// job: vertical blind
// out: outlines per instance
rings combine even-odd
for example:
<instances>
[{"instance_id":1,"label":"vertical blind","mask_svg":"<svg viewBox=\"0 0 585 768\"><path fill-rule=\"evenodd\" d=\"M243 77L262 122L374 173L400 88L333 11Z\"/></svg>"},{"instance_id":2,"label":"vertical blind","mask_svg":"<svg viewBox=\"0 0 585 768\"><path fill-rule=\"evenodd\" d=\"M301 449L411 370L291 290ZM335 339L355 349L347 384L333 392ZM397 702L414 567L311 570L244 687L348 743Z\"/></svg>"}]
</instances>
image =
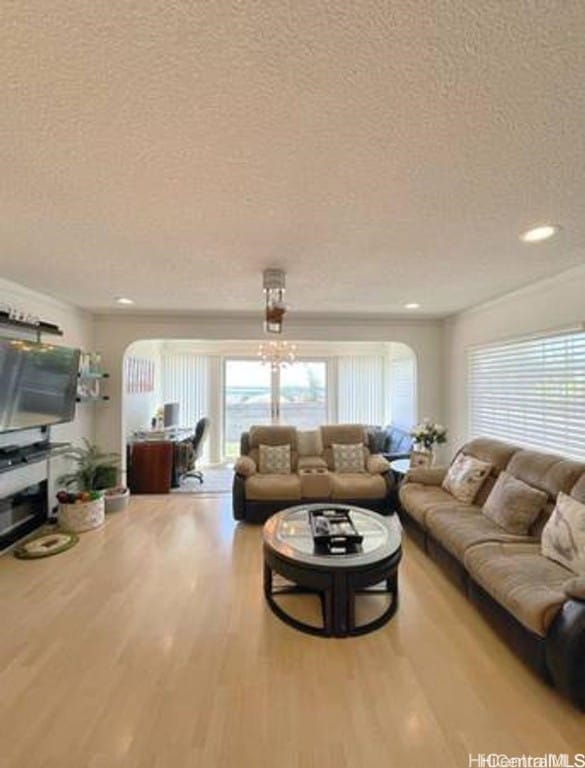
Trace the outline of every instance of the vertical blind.
<instances>
[{"instance_id":1,"label":"vertical blind","mask_svg":"<svg viewBox=\"0 0 585 768\"><path fill-rule=\"evenodd\" d=\"M385 361L382 356L345 356L337 358L337 420L341 423L349 422L370 425L383 423L385 415L384 410L385 376L384 377Z\"/></svg>"},{"instance_id":2,"label":"vertical blind","mask_svg":"<svg viewBox=\"0 0 585 768\"><path fill-rule=\"evenodd\" d=\"M208 357L203 355L194 355L186 353L163 355L161 362L161 393L163 402L180 402L180 422L182 426L194 426L199 418L209 415Z\"/></svg>"},{"instance_id":3,"label":"vertical blind","mask_svg":"<svg viewBox=\"0 0 585 768\"><path fill-rule=\"evenodd\" d=\"M544 337L517 340L506 343L476 348L470 351L468 357L468 375L471 437L484 436L503 439L523 446L547 450L585 461L585 331L572 331Z\"/></svg>"}]
</instances>

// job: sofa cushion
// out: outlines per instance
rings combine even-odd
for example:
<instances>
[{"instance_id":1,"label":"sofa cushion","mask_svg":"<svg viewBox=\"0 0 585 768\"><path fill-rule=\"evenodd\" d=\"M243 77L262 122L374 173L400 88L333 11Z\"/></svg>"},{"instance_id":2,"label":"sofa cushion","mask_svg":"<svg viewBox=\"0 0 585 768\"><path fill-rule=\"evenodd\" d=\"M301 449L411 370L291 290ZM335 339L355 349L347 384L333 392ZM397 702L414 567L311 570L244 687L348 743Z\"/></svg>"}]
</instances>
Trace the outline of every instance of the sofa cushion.
<instances>
[{"instance_id":1,"label":"sofa cushion","mask_svg":"<svg viewBox=\"0 0 585 768\"><path fill-rule=\"evenodd\" d=\"M298 474L255 474L245 480L245 486L246 498L251 501L256 500L299 500L301 497L301 483Z\"/></svg>"},{"instance_id":2,"label":"sofa cushion","mask_svg":"<svg viewBox=\"0 0 585 768\"><path fill-rule=\"evenodd\" d=\"M494 522L510 533L520 535L527 535L531 526L545 507L548 499L547 494L532 487L502 470L486 502L483 506L483 513Z\"/></svg>"},{"instance_id":3,"label":"sofa cushion","mask_svg":"<svg viewBox=\"0 0 585 768\"><path fill-rule=\"evenodd\" d=\"M427 485L414 482L402 483L399 492L400 503L403 509L424 528L426 528L426 516L431 509L440 508L454 509L460 504L439 485Z\"/></svg>"},{"instance_id":4,"label":"sofa cushion","mask_svg":"<svg viewBox=\"0 0 585 768\"><path fill-rule=\"evenodd\" d=\"M585 575L585 505L573 498L561 492L558 496L556 506L542 532L542 554L580 575Z\"/></svg>"},{"instance_id":5,"label":"sofa cushion","mask_svg":"<svg viewBox=\"0 0 585 768\"><path fill-rule=\"evenodd\" d=\"M571 576L568 570L541 555L539 544L509 544L492 542L473 547L465 553L464 563L471 577L528 629L541 636L546 634L551 623L567 598L563 587Z\"/></svg>"},{"instance_id":6,"label":"sofa cushion","mask_svg":"<svg viewBox=\"0 0 585 768\"><path fill-rule=\"evenodd\" d=\"M249 432L249 448L258 448L260 444L276 446L277 445L290 444L292 452L297 450L297 431L295 427L275 425L263 425L259 426L251 426Z\"/></svg>"},{"instance_id":7,"label":"sofa cushion","mask_svg":"<svg viewBox=\"0 0 585 768\"><path fill-rule=\"evenodd\" d=\"M325 448L331 447L334 444L354 444L358 443L367 444L367 439L366 430L362 425L352 424L340 424L336 425L325 425L320 428L323 446Z\"/></svg>"},{"instance_id":8,"label":"sofa cushion","mask_svg":"<svg viewBox=\"0 0 585 768\"><path fill-rule=\"evenodd\" d=\"M319 429L313 430L297 430L297 445L299 457L306 457L319 456L323 450L323 446L321 437L321 433Z\"/></svg>"},{"instance_id":9,"label":"sofa cushion","mask_svg":"<svg viewBox=\"0 0 585 768\"><path fill-rule=\"evenodd\" d=\"M320 456L299 456L297 464L297 469L300 471L304 469L312 469L322 468L327 469L327 464L325 460Z\"/></svg>"},{"instance_id":10,"label":"sofa cushion","mask_svg":"<svg viewBox=\"0 0 585 768\"><path fill-rule=\"evenodd\" d=\"M491 463L483 461L474 457L459 453L449 468L442 487L459 501L469 504L473 503L476 495L492 469Z\"/></svg>"},{"instance_id":11,"label":"sofa cushion","mask_svg":"<svg viewBox=\"0 0 585 768\"><path fill-rule=\"evenodd\" d=\"M259 472L262 474L287 474L291 472L291 449L290 444L280 445L275 446L259 444Z\"/></svg>"},{"instance_id":12,"label":"sofa cushion","mask_svg":"<svg viewBox=\"0 0 585 768\"><path fill-rule=\"evenodd\" d=\"M340 474L335 472L330 474L331 486L331 496L333 500L354 499L366 499L384 498L387 491L386 483L384 479L381 475L373 475L365 473L350 473Z\"/></svg>"},{"instance_id":13,"label":"sofa cushion","mask_svg":"<svg viewBox=\"0 0 585 768\"><path fill-rule=\"evenodd\" d=\"M360 442L356 444L332 444L334 471L340 473L356 473L365 472L365 466L363 446Z\"/></svg>"},{"instance_id":14,"label":"sofa cushion","mask_svg":"<svg viewBox=\"0 0 585 768\"><path fill-rule=\"evenodd\" d=\"M470 441L463 446L461 450L463 454L472 456L480 460L491 464L496 476L501 471L506 469L513 455L519 450L516 446L491 438L477 438Z\"/></svg>"},{"instance_id":15,"label":"sofa cushion","mask_svg":"<svg viewBox=\"0 0 585 768\"><path fill-rule=\"evenodd\" d=\"M585 470L584 463L568 460L556 455L527 450L520 450L515 453L506 469L508 473L536 488L545 492L549 495L551 501L555 501L559 492L569 494Z\"/></svg>"},{"instance_id":16,"label":"sofa cushion","mask_svg":"<svg viewBox=\"0 0 585 768\"><path fill-rule=\"evenodd\" d=\"M461 505L459 508L451 509L445 507L430 509L426 517L426 526L431 535L459 560L463 562L465 552L468 548L480 543L491 542L517 542L536 541L528 537L509 533L481 513L481 508L472 505L466 506Z\"/></svg>"}]
</instances>

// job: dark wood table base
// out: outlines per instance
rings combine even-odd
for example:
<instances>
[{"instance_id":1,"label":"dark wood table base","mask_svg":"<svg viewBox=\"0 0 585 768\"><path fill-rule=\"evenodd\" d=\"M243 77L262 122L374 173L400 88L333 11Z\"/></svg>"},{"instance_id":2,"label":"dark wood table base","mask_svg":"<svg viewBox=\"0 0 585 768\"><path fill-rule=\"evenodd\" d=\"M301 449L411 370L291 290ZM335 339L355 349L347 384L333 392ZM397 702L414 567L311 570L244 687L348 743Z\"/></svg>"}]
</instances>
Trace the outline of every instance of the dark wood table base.
<instances>
[{"instance_id":1,"label":"dark wood table base","mask_svg":"<svg viewBox=\"0 0 585 768\"><path fill-rule=\"evenodd\" d=\"M372 564L353 567L335 568L332 554L332 568L292 562L264 544L264 593L271 610L282 620L294 628L310 634L328 637L343 637L361 635L379 628L391 619L398 607L398 566L402 553L400 548L390 556ZM279 595L304 593L317 594L321 601L323 628L305 623L287 613L275 599ZM364 624L355 625L355 604L357 595L391 594L391 601L387 608L375 619ZM278 587L274 586L273 574L277 574L289 581L290 585ZM383 588L372 588L383 583Z\"/></svg>"}]
</instances>

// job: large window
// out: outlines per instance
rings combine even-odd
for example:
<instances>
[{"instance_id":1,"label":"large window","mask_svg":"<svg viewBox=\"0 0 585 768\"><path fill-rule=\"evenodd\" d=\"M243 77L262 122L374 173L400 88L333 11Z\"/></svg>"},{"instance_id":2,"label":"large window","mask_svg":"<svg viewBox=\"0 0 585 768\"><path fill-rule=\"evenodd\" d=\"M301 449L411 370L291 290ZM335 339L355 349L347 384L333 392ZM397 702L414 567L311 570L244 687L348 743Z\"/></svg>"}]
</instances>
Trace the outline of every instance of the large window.
<instances>
[{"instance_id":1,"label":"large window","mask_svg":"<svg viewBox=\"0 0 585 768\"><path fill-rule=\"evenodd\" d=\"M524 446L542 449L585 460L585 332L581 331L519 340L477 348L469 352L470 435L500 438Z\"/></svg>"},{"instance_id":2,"label":"large window","mask_svg":"<svg viewBox=\"0 0 585 768\"><path fill-rule=\"evenodd\" d=\"M280 369L278 383L280 394L279 416L282 423L295 425L300 429L311 429L327 422L327 400L326 393L327 365L325 361L309 361L297 360L293 366Z\"/></svg>"},{"instance_id":3,"label":"large window","mask_svg":"<svg viewBox=\"0 0 585 768\"><path fill-rule=\"evenodd\" d=\"M314 428L327 421L326 377L327 365L325 361L311 361L297 360L293 366L271 371L270 367L257 360L227 359L225 363L224 416L224 455L231 458L238 455L240 435L252 425L276 423L292 424L302 429Z\"/></svg>"},{"instance_id":4,"label":"large window","mask_svg":"<svg viewBox=\"0 0 585 768\"><path fill-rule=\"evenodd\" d=\"M275 414L272 400L272 382L270 368L255 360L233 360L225 360L224 401L224 455L233 458L239 454L240 435L253 424L260 425L271 423Z\"/></svg>"}]
</instances>

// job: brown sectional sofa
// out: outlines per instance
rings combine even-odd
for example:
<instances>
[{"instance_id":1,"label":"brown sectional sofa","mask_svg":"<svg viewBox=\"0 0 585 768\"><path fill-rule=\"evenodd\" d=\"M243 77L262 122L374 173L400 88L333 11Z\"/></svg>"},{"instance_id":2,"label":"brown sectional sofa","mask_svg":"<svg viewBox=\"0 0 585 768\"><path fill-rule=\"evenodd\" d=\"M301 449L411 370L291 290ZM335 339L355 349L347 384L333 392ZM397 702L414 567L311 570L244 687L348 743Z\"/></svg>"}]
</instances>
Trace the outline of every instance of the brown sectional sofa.
<instances>
[{"instance_id":1,"label":"brown sectional sofa","mask_svg":"<svg viewBox=\"0 0 585 768\"><path fill-rule=\"evenodd\" d=\"M255 426L241 435L240 458L236 461L233 485L233 515L235 519L258 523L263 522L273 513L295 504L324 501L352 504L374 510L382 514L390 514L396 507L396 486L388 462L370 450L370 438L364 425L324 425L312 436L318 438L308 450L301 439L305 434L290 426ZM259 472L259 445L277 446L286 444L291 446L291 472L286 474L263 474ZM339 473L334 470L332 447L333 443L344 445L362 444L366 471L358 473Z\"/></svg>"},{"instance_id":2,"label":"brown sectional sofa","mask_svg":"<svg viewBox=\"0 0 585 768\"><path fill-rule=\"evenodd\" d=\"M557 494L561 491L585 504L585 464L548 454L523 449L491 439L476 439L463 446L461 452L492 464L493 469L472 504L463 504L441 487L447 470L438 468L409 470L399 492L401 517L410 533L482 610L490 621L529 664L576 703L585 705L585 579L541 554L540 534L553 508ZM548 495L548 504L525 536L509 533L482 513L482 508L500 472L504 471Z\"/></svg>"}]
</instances>

